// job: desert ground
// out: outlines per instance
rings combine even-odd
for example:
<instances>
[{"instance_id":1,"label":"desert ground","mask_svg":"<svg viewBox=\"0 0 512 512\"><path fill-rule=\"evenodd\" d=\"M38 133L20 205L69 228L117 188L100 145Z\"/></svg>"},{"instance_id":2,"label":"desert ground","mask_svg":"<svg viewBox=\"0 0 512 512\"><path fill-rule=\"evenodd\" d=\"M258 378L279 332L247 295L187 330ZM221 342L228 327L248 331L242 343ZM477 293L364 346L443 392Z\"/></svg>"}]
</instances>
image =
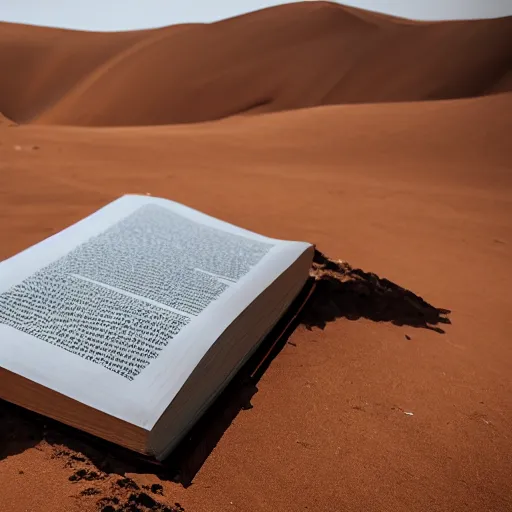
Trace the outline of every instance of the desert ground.
<instances>
[{"instance_id":1,"label":"desert ground","mask_svg":"<svg viewBox=\"0 0 512 512\"><path fill-rule=\"evenodd\" d=\"M317 314L312 322L301 319L257 383L248 403L232 416L186 484L168 470L132 461L127 454L113 454L69 429L0 401L0 509L13 512L173 511L183 509L187 512L267 511L512 511L512 152L510 148L512 129L512 18L453 22L414 22L353 9L326 2L306 2L272 8L212 24L191 24L137 32L93 33L0 23L0 261L64 228L125 193L147 193L181 202L218 218L271 237L312 242L329 260L346 262L365 277L366 289L351 288L351 272L334 297L325 286L316 291L308 308ZM408 296L371 298L377 288L396 284L429 304L423 309L440 313L413 320Z\"/></svg>"}]
</instances>

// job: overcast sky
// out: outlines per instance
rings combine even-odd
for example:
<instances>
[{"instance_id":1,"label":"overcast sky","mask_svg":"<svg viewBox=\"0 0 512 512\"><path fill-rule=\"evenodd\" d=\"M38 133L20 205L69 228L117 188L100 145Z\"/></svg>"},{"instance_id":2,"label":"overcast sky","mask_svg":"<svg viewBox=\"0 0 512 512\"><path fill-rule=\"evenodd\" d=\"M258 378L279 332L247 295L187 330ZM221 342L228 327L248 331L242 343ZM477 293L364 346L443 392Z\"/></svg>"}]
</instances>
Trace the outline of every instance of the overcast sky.
<instances>
[{"instance_id":1,"label":"overcast sky","mask_svg":"<svg viewBox=\"0 0 512 512\"><path fill-rule=\"evenodd\" d=\"M217 20L289 1L269 0L0 0L0 20L33 24L88 30L126 30L155 27L186 22L208 22ZM512 15L512 0L347 0L340 3L415 19L433 20L440 19L461 19L493 17Z\"/></svg>"}]
</instances>

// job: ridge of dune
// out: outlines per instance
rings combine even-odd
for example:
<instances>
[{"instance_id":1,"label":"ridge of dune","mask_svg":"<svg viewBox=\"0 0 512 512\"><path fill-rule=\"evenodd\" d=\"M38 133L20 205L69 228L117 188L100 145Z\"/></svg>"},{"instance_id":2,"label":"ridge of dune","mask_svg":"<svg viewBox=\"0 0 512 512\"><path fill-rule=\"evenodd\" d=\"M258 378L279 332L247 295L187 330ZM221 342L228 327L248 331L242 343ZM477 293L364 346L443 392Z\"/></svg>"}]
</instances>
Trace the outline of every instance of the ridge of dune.
<instances>
[{"instance_id":1,"label":"ridge of dune","mask_svg":"<svg viewBox=\"0 0 512 512\"><path fill-rule=\"evenodd\" d=\"M110 58L123 48L144 36L143 32L111 34L107 33L91 33L7 23L0 23L0 99L0 111L17 122L26 122L34 118L59 101L66 92L81 81L102 63Z\"/></svg>"},{"instance_id":2,"label":"ridge of dune","mask_svg":"<svg viewBox=\"0 0 512 512\"><path fill-rule=\"evenodd\" d=\"M1 111L0 114L0 126L7 125L14 125L13 121L6 117L6 115L5 117Z\"/></svg>"},{"instance_id":3,"label":"ridge of dune","mask_svg":"<svg viewBox=\"0 0 512 512\"><path fill-rule=\"evenodd\" d=\"M274 146L281 149L273 155L274 160L289 158L291 153L306 140L311 140L315 153L315 161L326 164L340 155L345 155L345 163L367 164L374 166L379 160L392 157L393 161L404 163L420 158L425 162L441 161L445 164L453 164L453 177L463 182L475 178L482 179L481 186L489 179L485 173L474 173L457 165L468 160L492 166L503 171L494 175L494 183L498 180L511 181L508 134L512 133L512 91L482 97L426 102L409 102L370 104L331 105L310 109L270 113L242 118L231 118L220 122L204 123L193 132L198 136L202 133L211 133L231 139L236 138L238 146L249 146L251 141L259 142L269 151ZM160 128L162 135L173 129L179 134L183 130L180 126ZM286 146L278 141L281 133L286 133ZM251 155L251 161L258 160L258 155ZM138 134L138 129L127 127L127 133L133 129ZM419 174L414 177L420 181L424 178ZM436 169L432 168L431 175L437 175ZM390 168L388 177L394 173Z\"/></svg>"},{"instance_id":4,"label":"ridge of dune","mask_svg":"<svg viewBox=\"0 0 512 512\"><path fill-rule=\"evenodd\" d=\"M84 82L99 69L109 62L113 62L123 54L153 38L158 38L161 29L119 32L91 32L0 22L0 70L8 70L0 75L0 109L9 117L23 123L35 118L57 103L71 90ZM164 28L166 34L184 29L189 25L179 25Z\"/></svg>"},{"instance_id":5,"label":"ridge of dune","mask_svg":"<svg viewBox=\"0 0 512 512\"><path fill-rule=\"evenodd\" d=\"M88 33L12 25L0 34L0 69L11 69L0 80L0 109L17 122L94 126L116 126L195 123L237 115L288 110L334 104L415 101L469 97L491 92L510 67L512 52L507 44L512 18L455 22L405 22L400 20L327 2L302 2L273 7L210 24L180 25L146 31L111 33Z\"/></svg>"}]
</instances>

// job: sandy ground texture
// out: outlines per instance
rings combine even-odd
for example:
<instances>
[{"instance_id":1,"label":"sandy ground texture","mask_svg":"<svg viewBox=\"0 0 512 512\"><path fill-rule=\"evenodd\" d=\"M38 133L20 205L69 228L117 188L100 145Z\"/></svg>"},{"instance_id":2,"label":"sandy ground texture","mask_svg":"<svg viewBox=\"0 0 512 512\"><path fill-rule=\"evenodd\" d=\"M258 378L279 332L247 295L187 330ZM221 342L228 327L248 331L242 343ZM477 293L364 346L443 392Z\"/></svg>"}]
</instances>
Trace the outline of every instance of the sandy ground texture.
<instances>
[{"instance_id":1,"label":"sandy ground texture","mask_svg":"<svg viewBox=\"0 0 512 512\"><path fill-rule=\"evenodd\" d=\"M157 467L4 402L0 404L0 509L15 512L171 511L202 512L249 511L512 511L512 266L512 167L511 18L487 21L420 23L376 15L323 2L309 2L274 8L210 25L185 25L149 31L97 34L0 23L0 261L58 231L124 193L147 193L176 200L222 219L269 236L310 241L322 252L312 270L318 284L272 361L253 379L239 380L174 464Z\"/></svg>"}]
</instances>

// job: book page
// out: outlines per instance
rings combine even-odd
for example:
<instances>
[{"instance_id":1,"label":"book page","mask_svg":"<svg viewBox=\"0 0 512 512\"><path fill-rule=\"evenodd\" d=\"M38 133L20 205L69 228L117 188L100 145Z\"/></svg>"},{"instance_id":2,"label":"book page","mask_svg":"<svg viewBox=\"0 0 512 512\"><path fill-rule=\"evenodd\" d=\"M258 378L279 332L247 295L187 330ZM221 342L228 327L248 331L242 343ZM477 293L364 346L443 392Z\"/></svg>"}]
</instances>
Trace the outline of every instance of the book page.
<instances>
[{"instance_id":1,"label":"book page","mask_svg":"<svg viewBox=\"0 0 512 512\"><path fill-rule=\"evenodd\" d=\"M270 239L217 220L173 202L144 196L125 196L89 217L49 239L0 264L0 365L61 393L139 426L150 428L211 345L241 311L307 248L307 244Z\"/></svg>"}]
</instances>

